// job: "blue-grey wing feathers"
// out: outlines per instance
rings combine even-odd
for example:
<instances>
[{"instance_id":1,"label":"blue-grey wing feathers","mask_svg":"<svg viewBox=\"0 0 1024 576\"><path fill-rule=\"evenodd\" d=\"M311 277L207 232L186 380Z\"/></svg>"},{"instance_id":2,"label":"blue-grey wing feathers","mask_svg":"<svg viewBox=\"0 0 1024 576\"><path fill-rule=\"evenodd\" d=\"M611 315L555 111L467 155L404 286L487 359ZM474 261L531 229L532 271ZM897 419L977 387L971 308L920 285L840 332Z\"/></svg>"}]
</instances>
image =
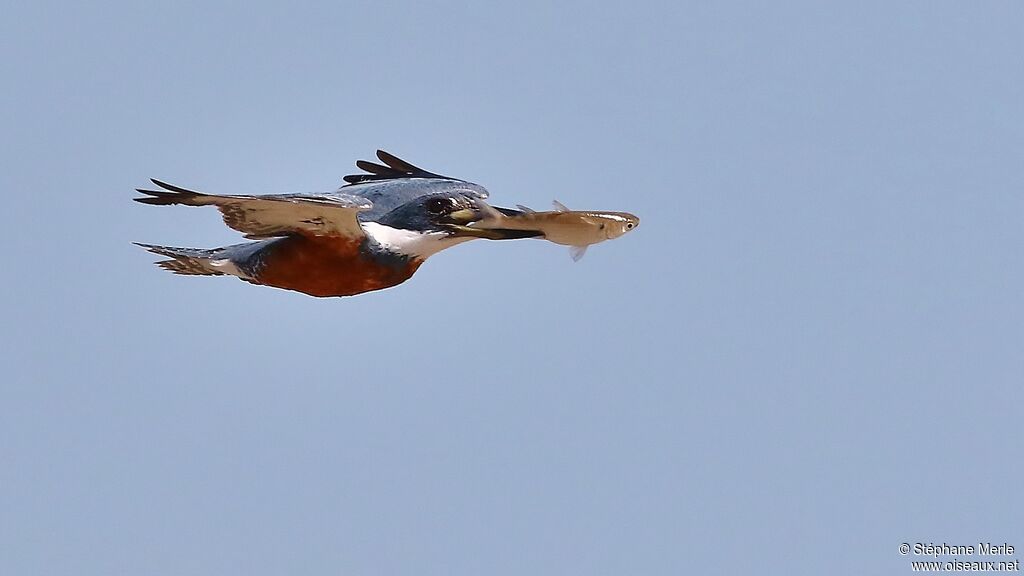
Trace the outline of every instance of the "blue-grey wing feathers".
<instances>
[{"instance_id":1,"label":"blue-grey wing feathers","mask_svg":"<svg viewBox=\"0 0 1024 576\"><path fill-rule=\"evenodd\" d=\"M456 179L427 171L382 150L377 150L377 157L384 165L361 160L356 162L356 166L368 173L344 176L345 181L352 184L406 178L434 178L452 180Z\"/></svg>"},{"instance_id":2,"label":"blue-grey wing feathers","mask_svg":"<svg viewBox=\"0 0 1024 576\"><path fill-rule=\"evenodd\" d=\"M164 190L137 189L148 197L136 198L137 202L159 205L181 204L193 206L214 205L221 211L225 222L231 228L244 233L249 238L264 238L299 233L318 235L339 235L361 238L364 234L358 222L357 213L372 208L372 203L369 199L336 191L327 193L303 194L246 195L238 196L207 194L186 189L154 179L153 183Z\"/></svg>"}]
</instances>

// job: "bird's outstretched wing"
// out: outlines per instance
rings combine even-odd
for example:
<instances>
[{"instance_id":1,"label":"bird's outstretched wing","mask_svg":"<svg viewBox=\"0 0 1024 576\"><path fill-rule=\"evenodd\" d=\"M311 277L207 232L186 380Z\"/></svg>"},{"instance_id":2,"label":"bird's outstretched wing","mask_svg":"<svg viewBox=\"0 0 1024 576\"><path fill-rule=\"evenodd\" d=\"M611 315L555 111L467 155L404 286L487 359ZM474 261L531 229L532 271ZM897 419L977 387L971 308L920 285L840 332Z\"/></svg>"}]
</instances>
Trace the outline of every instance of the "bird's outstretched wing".
<instances>
[{"instance_id":1,"label":"bird's outstretched wing","mask_svg":"<svg viewBox=\"0 0 1024 576\"><path fill-rule=\"evenodd\" d=\"M340 193L263 195L214 195L193 191L152 179L161 190L138 189L139 192L148 196L134 199L144 204L163 205L180 204L192 206L214 205L218 207L226 224L231 228L245 234L247 238L264 238L298 233L317 236L343 236L351 238L361 238L365 234L357 219L357 213L372 208L372 202L366 198Z\"/></svg>"},{"instance_id":2,"label":"bird's outstretched wing","mask_svg":"<svg viewBox=\"0 0 1024 576\"><path fill-rule=\"evenodd\" d=\"M377 150L376 156L383 164L360 160L355 163L357 167L367 173L344 176L344 180L351 184L406 178L427 178L453 180L457 179L441 175L427 171L382 150Z\"/></svg>"}]
</instances>

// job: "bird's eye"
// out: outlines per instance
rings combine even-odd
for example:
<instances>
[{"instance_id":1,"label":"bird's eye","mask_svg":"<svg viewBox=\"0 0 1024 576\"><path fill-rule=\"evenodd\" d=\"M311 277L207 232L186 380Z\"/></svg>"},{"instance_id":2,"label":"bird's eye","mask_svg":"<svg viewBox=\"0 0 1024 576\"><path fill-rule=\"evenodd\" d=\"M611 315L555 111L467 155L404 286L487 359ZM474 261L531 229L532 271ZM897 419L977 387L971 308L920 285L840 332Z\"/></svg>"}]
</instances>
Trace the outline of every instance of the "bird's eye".
<instances>
[{"instance_id":1,"label":"bird's eye","mask_svg":"<svg viewBox=\"0 0 1024 576\"><path fill-rule=\"evenodd\" d=\"M450 205L450 200L443 198L436 198L428 200L425 206L427 211L433 214L442 214Z\"/></svg>"}]
</instances>

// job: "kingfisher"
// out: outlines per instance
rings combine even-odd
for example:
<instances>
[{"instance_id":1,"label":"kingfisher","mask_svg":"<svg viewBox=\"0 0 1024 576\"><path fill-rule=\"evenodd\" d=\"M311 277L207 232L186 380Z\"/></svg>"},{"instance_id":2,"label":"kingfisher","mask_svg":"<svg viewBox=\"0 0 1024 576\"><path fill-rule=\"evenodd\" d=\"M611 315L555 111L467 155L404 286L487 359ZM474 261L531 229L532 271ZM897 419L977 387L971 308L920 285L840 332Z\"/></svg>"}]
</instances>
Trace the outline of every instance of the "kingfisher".
<instances>
[{"instance_id":1,"label":"kingfisher","mask_svg":"<svg viewBox=\"0 0 1024 576\"><path fill-rule=\"evenodd\" d=\"M137 244L144 249L167 258L155 264L179 275L233 276L250 283L300 292L315 297L343 297L392 287L409 280L428 257L447 248L477 238L500 240L542 236L540 230L509 230L498 228L475 228L470 225L495 210L514 216L519 211L486 205L487 189L477 184L427 171L382 150L376 151L380 164L361 160L355 165L364 172L343 177L346 184L332 192L258 195L223 195L202 193L152 179L158 190L136 189L146 196L134 199L145 204L160 205L217 206L227 226L243 234L249 242L209 249Z\"/></svg>"}]
</instances>

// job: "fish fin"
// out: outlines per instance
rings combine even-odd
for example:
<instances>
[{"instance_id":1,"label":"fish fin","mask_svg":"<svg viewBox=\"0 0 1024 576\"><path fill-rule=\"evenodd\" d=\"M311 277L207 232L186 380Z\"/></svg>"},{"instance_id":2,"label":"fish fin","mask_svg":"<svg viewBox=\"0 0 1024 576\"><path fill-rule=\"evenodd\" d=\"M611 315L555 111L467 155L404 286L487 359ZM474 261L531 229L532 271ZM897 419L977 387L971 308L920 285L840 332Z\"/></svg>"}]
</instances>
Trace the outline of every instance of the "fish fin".
<instances>
[{"instance_id":1,"label":"fish fin","mask_svg":"<svg viewBox=\"0 0 1024 576\"><path fill-rule=\"evenodd\" d=\"M578 262L585 254L587 250L588 246L584 245L585 246L574 246L570 247L570 255L574 262Z\"/></svg>"},{"instance_id":2,"label":"fish fin","mask_svg":"<svg viewBox=\"0 0 1024 576\"><path fill-rule=\"evenodd\" d=\"M569 212L570 210L563 204L557 200L553 200L553 205L556 211L561 212Z\"/></svg>"},{"instance_id":3,"label":"fish fin","mask_svg":"<svg viewBox=\"0 0 1024 576\"><path fill-rule=\"evenodd\" d=\"M499 221L506 217L492 206L483 200L478 200L476 203L478 208L483 215L485 219Z\"/></svg>"},{"instance_id":4,"label":"fish fin","mask_svg":"<svg viewBox=\"0 0 1024 576\"><path fill-rule=\"evenodd\" d=\"M535 213L536 211L526 206L517 203L516 207L521 211L525 213Z\"/></svg>"}]
</instances>

